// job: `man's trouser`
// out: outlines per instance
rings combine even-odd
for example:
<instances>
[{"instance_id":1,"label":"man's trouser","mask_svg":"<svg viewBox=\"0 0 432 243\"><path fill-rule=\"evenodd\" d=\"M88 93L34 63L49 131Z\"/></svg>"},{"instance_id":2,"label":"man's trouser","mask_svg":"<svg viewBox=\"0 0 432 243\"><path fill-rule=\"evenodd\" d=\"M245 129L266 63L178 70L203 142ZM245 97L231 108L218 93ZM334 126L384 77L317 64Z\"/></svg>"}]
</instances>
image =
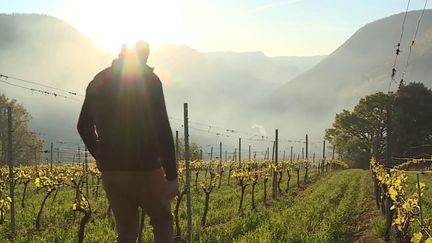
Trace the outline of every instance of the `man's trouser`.
<instances>
[{"instance_id":1,"label":"man's trouser","mask_svg":"<svg viewBox=\"0 0 432 243\"><path fill-rule=\"evenodd\" d=\"M139 206L150 216L150 223L153 227L154 242L159 243L168 243L173 242L173 219L170 208L170 202L167 196L167 182L164 175L163 169L161 168L151 171L102 171L102 180L105 191L116 222L116 229L118 234L117 243L135 243L137 239L139 228Z\"/></svg>"}]
</instances>

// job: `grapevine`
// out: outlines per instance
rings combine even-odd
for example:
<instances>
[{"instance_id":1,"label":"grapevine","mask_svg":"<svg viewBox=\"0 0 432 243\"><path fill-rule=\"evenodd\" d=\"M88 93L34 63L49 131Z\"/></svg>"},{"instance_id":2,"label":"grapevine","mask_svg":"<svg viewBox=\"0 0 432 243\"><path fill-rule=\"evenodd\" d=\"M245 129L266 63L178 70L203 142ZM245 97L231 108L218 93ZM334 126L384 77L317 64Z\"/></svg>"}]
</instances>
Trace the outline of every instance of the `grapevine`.
<instances>
[{"instance_id":1,"label":"grapevine","mask_svg":"<svg viewBox=\"0 0 432 243\"><path fill-rule=\"evenodd\" d=\"M392 204L390 208L393 215L392 220L392 224L395 228L397 236L401 241L408 241L410 238L408 230L411 223L418 219L420 207L419 206L419 194L422 195L425 189L425 183L419 183L418 192L416 192L411 195L407 195L407 182L408 176L404 173L396 169L386 169L383 165L379 164L375 158L372 158L370 165L374 177L378 183L379 186L381 186L380 195L381 198L386 197L390 199ZM413 237L413 241L418 242L419 237L421 234L420 240L424 235L420 232L416 232ZM427 241L432 241L432 239L426 234Z\"/></svg>"}]
</instances>

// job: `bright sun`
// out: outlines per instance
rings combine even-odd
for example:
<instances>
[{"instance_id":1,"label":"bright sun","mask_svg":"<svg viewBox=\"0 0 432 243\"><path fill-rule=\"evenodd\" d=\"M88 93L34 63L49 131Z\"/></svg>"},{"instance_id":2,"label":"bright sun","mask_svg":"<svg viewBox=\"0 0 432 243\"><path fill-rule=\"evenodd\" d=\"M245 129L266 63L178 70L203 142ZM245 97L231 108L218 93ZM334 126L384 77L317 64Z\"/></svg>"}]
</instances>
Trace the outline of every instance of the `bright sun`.
<instances>
[{"instance_id":1,"label":"bright sun","mask_svg":"<svg viewBox=\"0 0 432 243\"><path fill-rule=\"evenodd\" d=\"M85 1L81 0L76 6L80 6L75 17L75 21L78 28L85 34L91 38L99 45L103 48L113 53L118 53L123 43L132 45L138 40L145 40L149 42L152 48L156 48L164 43L183 43L187 42L186 33L183 28L182 21L176 1L170 0L160 0L156 1L140 0L104 1Z\"/></svg>"}]
</instances>

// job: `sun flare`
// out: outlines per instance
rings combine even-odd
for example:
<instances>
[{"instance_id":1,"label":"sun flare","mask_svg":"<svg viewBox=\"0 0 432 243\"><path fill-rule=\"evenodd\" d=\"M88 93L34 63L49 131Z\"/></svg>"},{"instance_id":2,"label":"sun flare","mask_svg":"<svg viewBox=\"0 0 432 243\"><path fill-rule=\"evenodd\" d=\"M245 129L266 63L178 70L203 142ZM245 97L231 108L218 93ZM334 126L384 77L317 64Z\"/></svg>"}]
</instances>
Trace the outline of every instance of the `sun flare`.
<instances>
[{"instance_id":1,"label":"sun flare","mask_svg":"<svg viewBox=\"0 0 432 243\"><path fill-rule=\"evenodd\" d=\"M92 39L101 47L113 53L118 53L122 44L127 44L132 47L137 40L145 40L150 43L151 48L156 48L165 43L185 43L187 40L186 32L183 27L182 19L179 13L176 1L168 0L153 1L133 0L125 0L121 1L81 1L79 12L80 14L75 19L77 26L81 31Z\"/></svg>"}]
</instances>

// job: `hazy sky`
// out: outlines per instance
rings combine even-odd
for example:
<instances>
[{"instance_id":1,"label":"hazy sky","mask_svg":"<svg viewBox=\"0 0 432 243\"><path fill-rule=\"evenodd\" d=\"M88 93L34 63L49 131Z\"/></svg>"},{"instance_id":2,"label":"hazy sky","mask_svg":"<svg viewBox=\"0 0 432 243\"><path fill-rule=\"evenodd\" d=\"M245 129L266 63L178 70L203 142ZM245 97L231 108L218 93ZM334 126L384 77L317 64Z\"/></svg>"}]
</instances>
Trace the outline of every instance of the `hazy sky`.
<instances>
[{"instance_id":1,"label":"hazy sky","mask_svg":"<svg viewBox=\"0 0 432 243\"><path fill-rule=\"evenodd\" d=\"M56 16L73 25L102 47L115 52L122 42L132 42L138 39L147 39L153 47L166 43L182 43L202 51L262 51L269 56L286 55L319 55L331 53L359 28L368 23L377 19L401 12L406 8L407 0L276 0L272 1L256 0L157 0L153 1L139 0L124 0L118 1L94 0L0 0L0 12L41 13ZM420 9L424 5L424 0L411 0L411 9Z\"/></svg>"}]
</instances>

